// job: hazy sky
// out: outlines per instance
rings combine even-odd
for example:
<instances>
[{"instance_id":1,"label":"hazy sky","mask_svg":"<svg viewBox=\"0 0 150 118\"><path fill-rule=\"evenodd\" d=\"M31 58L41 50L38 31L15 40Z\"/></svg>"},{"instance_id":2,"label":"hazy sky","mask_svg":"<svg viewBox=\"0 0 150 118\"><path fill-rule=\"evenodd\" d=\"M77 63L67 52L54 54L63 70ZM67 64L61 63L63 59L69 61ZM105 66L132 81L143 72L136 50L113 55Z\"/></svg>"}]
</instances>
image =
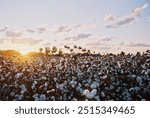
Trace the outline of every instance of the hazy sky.
<instances>
[{"instance_id":1,"label":"hazy sky","mask_svg":"<svg viewBox=\"0 0 150 118\"><path fill-rule=\"evenodd\" d=\"M114 53L122 51L122 50L128 52L144 51L150 48L150 0L0 0L0 49L15 49L25 52L33 50L37 51L40 47L51 46L63 47L63 45L67 45L71 46L76 45L84 47L88 49L94 50L102 52L114 52Z\"/></svg>"}]
</instances>

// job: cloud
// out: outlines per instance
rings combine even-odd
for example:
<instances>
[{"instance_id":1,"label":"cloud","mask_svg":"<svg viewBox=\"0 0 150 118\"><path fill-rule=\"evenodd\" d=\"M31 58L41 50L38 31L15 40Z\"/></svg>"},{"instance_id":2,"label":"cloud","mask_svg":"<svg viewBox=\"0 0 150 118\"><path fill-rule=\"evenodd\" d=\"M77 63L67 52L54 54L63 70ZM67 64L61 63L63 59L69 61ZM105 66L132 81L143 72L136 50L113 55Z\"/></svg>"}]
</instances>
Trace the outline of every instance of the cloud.
<instances>
[{"instance_id":1,"label":"cloud","mask_svg":"<svg viewBox=\"0 0 150 118\"><path fill-rule=\"evenodd\" d=\"M78 35L70 37L67 37L63 40L69 40L73 39L75 41L82 39L83 39L87 38L91 36L91 34L78 34Z\"/></svg>"},{"instance_id":2,"label":"cloud","mask_svg":"<svg viewBox=\"0 0 150 118\"><path fill-rule=\"evenodd\" d=\"M107 15L105 15L104 20L108 22L116 20L115 19L115 15L111 14Z\"/></svg>"},{"instance_id":3,"label":"cloud","mask_svg":"<svg viewBox=\"0 0 150 118\"><path fill-rule=\"evenodd\" d=\"M128 45L126 46L135 47L150 47L150 44L138 43L132 43L132 42Z\"/></svg>"},{"instance_id":4,"label":"cloud","mask_svg":"<svg viewBox=\"0 0 150 118\"><path fill-rule=\"evenodd\" d=\"M0 44L6 43L5 42L5 38L1 38L0 40Z\"/></svg>"},{"instance_id":5,"label":"cloud","mask_svg":"<svg viewBox=\"0 0 150 118\"><path fill-rule=\"evenodd\" d=\"M112 37L108 37L106 38L101 39L98 41L102 41L107 42L111 41Z\"/></svg>"},{"instance_id":6,"label":"cloud","mask_svg":"<svg viewBox=\"0 0 150 118\"><path fill-rule=\"evenodd\" d=\"M132 15L136 17L136 16L140 16L143 12L145 8L146 9L148 6L148 4L146 4L141 7L136 8L133 10L132 11Z\"/></svg>"},{"instance_id":7,"label":"cloud","mask_svg":"<svg viewBox=\"0 0 150 118\"><path fill-rule=\"evenodd\" d=\"M67 26L62 26L58 27L58 28L54 33L69 32L72 30L72 29Z\"/></svg>"},{"instance_id":8,"label":"cloud","mask_svg":"<svg viewBox=\"0 0 150 118\"><path fill-rule=\"evenodd\" d=\"M42 26L38 28L37 29L38 33L40 33L40 34L45 32L46 30L47 32L47 27L46 26Z\"/></svg>"},{"instance_id":9,"label":"cloud","mask_svg":"<svg viewBox=\"0 0 150 118\"><path fill-rule=\"evenodd\" d=\"M86 44L86 46L98 46L103 44L98 41L94 41L96 42L91 42Z\"/></svg>"},{"instance_id":10,"label":"cloud","mask_svg":"<svg viewBox=\"0 0 150 118\"><path fill-rule=\"evenodd\" d=\"M2 38L1 40L0 38L0 42L1 44L6 42L7 43L16 44L27 45L32 46L37 44L42 41L44 40L38 40L30 38Z\"/></svg>"},{"instance_id":11,"label":"cloud","mask_svg":"<svg viewBox=\"0 0 150 118\"><path fill-rule=\"evenodd\" d=\"M103 45L107 46L105 45L106 43L111 41L112 37L109 38L108 36L107 38L103 38L92 42L89 42L85 45L88 46L95 46L93 47L97 46L101 46Z\"/></svg>"},{"instance_id":12,"label":"cloud","mask_svg":"<svg viewBox=\"0 0 150 118\"><path fill-rule=\"evenodd\" d=\"M109 46L90 46L92 47L88 47L91 49L103 51L107 51L111 49L111 47Z\"/></svg>"},{"instance_id":13,"label":"cloud","mask_svg":"<svg viewBox=\"0 0 150 118\"><path fill-rule=\"evenodd\" d=\"M7 32L6 30L5 36L10 37L21 37L22 36L22 32L12 31L13 30L8 30Z\"/></svg>"},{"instance_id":14,"label":"cloud","mask_svg":"<svg viewBox=\"0 0 150 118\"><path fill-rule=\"evenodd\" d=\"M7 30L8 28L9 27L5 27L1 29L0 28L0 32L3 32Z\"/></svg>"},{"instance_id":15,"label":"cloud","mask_svg":"<svg viewBox=\"0 0 150 118\"><path fill-rule=\"evenodd\" d=\"M48 42L42 45L44 46L47 47L45 46L50 46L52 44Z\"/></svg>"},{"instance_id":16,"label":"cloud","mask_svg":"<svg viewBox=\"0 0 150 118\"><path fill-rule=\"evenodd\" d=\"M26 29L26 32L33 33L36 31L32 29Z\"/></svg>"},{"instance_id":17,"label":"cloud","mask_svg":"<svg viewBox=\"0 0 150 118\"><path fill-rule=\"evenodd\" d=\"M118 45L123 46L124 46L124 44L126 43L122 42Z\"/></svg>"},{"instance_id":18,"label":"cloud","mask_svg":"<svg viewBox=\"0 0 150 118\"><path fill-rule=\"evenodd\" d=\"M92 23L90 24L78 24L74 26L75 29L79 28L84 29L91 29L95 28L99 26L99 24L94 23L96 24Z\"/></svg>"},{"instance_id":19,"label":"cloud","mask_svg":"<svg viewBox=\"0 0 150 118\"><path fill-rule=\"evenodd\" d=\"M108 24L107 23L106 28L118 28L118 27L129 23L133 21L144 12L144 9L146 9L148 5L149 4L146 4L141 7L138 7L133 10L132 11L129 15L126 15L122 17L118 17L114 18L115 16L111 14L105 16L104 19L107 20Z\"/></svg>"},{"instance_id":20,"label":"cloud","mask_svg":"<svg viewBox=\"0 0 150 118\"><path fill-rule=\"evenodd\" d=\"M118 18L118 20L113 22L108 25L105 26L108 28L118 28L119 26L127 24L133 21L134 20L136 19L132 16L126 16Z\"/></svg>"}]
</instances>

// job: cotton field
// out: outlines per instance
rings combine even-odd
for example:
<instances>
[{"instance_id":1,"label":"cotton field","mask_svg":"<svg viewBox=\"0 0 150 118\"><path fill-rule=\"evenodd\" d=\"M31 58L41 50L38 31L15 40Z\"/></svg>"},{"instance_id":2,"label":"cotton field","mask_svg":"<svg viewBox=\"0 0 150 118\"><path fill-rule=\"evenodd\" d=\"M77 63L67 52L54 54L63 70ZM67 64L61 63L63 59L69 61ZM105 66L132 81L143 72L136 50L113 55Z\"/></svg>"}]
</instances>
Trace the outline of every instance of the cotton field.
<instances>
[{"instance_id":1,"label":"cotton field","mask_svg":"<svg viewBox=\"0 0 150 118\"><path fill-rule=\"evenodd\" d=\"M128 54L122 55L115 55L111 54L103 55L96 55L92 54L88 55L76 55L78 54L71 55L51 56L47 57L45 56L32 58L14 57L9 57L0 56L0 100L13 101L76 101L119 101L117 100L126 101L133 101L131 100L145 101L150 100L150 51L148 51L139 55Z\"/></svg>"}]
</instances>

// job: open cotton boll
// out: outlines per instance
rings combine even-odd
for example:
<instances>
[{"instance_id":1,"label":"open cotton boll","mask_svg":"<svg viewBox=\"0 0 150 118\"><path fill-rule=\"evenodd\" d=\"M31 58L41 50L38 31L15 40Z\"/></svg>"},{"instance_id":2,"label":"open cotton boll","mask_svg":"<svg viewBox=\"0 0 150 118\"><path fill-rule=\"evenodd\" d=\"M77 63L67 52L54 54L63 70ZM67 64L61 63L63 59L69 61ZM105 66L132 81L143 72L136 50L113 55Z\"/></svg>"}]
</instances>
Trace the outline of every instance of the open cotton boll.
<instances>
[{"instance_id":1,"label":"open cotton boll","mask_svg":"<svg viewBox=\"0 0 150 118\"><path fill-rule=\"evenodd\" d=\"M15 76L16 80L17 79L23 76L23 73L17 73Z\"/></svg>"},{"instance_id":2,"label":"open cotton boll","mask_svg":"<svg viewBox=\"0 0 150 118\"><path fill-rule=\"evenodd\" d=\"M37 81L33 81L35 82L33 83L31 88L34 89L36 84L37 84Z\"/></svg>"},{"instance_id":3,"label":"open cotton boll","mask_svg":"<svg viewBox=\"0 0 150 118\"><path fill-rule=\"evenodd\" d=\"M43 69L42 74L45 74L46 72L46 70L44 70Z\"/></svg>"},{"instance_id":4,"label":"open cotton boll","mask_svg":"<svg viewBox=\"0 0 150 118\"><path fill-rule=\"evenodd\" d=\"M53 96L51 96L51 98L54 102L55 101L55 97Z\"/></svg>"},{"instance_id":5,"label":"open cotton boll","mask_svg":"<svg viewBox=\"0 0 150 118\"><path fill-rule=\"evenodd\" d=\"M64 90L64 86L65 86L63 83L61 84L56 83L56 88L63 91Z\"/></svg>"},{"instance_id":6,"label":"open cotton boll","mask_svg":"<svg viewBox=\"0 0 150 118\"><path fill-rule=\"evenodd\" d=\"M16 93L12 92L11 91L10 96L14 97L12 96L15 96L15 94Z\"/></svg>"},{"instance_id":7,"label":"open cotton boll","mask_svg":"<svg viewBox=\"0 0 150 118\"><path fill-rule=\"evenodd\" d=\"M91 84L90 88L91 86L91 89L93 89L97 88L97 84L96 83L92 83L94 84Z\"/></svg>"},{"instance_id":8,"label":"open cotton boll","mask_svg":"<svg viewBox=\"0 0 150 118\"><path fill-rule=\"evenodd\" d=\"M97 101L100 101L100 99L98 95L94 97Z\"/></svg>"},{"instance_id":9,"label":"open cotton boll","mask_svg":"<svg viewBox=\"0 0 150 118\"><path fill-rule=\"evenodd\" d=\"M103 79L107 79L108 76L106 75L101 78Z\"/></svg>"},{"instance_id":10,"label":"open cotton boll","mask_svg":"<svg viewBox=\"0 0 150 118\"><path fill-rule=\"evenodd\" d=\"M35 94L31 97L33 97L35 101L39 101L39 99L38 94Z\"/></svg>"},{"instance_id":11,"label":"open cotton boll","mask_svg":"<svg viewBox=\"0 0 150 118\"><path fill-rule=\"evenodd\" d=\"M44 80L46 80L48 78L44 76L43 75L41 79Z\"/></svg>"},{"instance_id":12,"label":"open cotton boll","mask_svg":"<svg viewBox=\"0 0 150 118\"><path fill-rule=\"evenodd\" d=\"M94 89L91 91L91 95L94 97L97 93L97 89Z\"/></svg>"},{"instance_id":13,"label":"open cotton boll","mask_svg":"<svg viewBox=\"0 0 150 118\"><path fill-rule=\"evenodd\" d=\"M93 97L93 94L89 93L85 95L87 96L86 97L89 99L93 99L94 95Z\"/></svg>"},{"instance_id":14,"label":"open cotton boll","mask_svg":"<svg viewBox=\"0 0 150 118\"><path fill-rule=\"evenodd\" d=\"M85 96L91 92L87 89L85 91L84 89L83 95L85 95Z\"/></svg>"},{"instance_id":15,"label":"open cotton boll","mask_svg":"<svg viewBox=\"0 0 150 118\"><path fill-rule=\"evenodd\" d=\"M43 94L41 94L39 100L41 101L45 101L46 100L46 96Z\"/></svg>"},{"instance_id":16,"label":"open cotton boll","mask_svg":"<svg viewBox=\"0 0 150 118\"><path fill-rule=\"evenodd\" d=\"M105 93L103 92L101 92L102 97L105 97Z\"/></svg>"},{"instance_id":17,"label":"open cotton boll","mask_svg":"<svg viewBox=\"0 0 150 118\"><path fill-rule=\"evenodd\" d=\"M27 90L24 84L23 84L19 86L22 90L21 92L22 94L27 91Z\"/></svg>"}]
</instances>

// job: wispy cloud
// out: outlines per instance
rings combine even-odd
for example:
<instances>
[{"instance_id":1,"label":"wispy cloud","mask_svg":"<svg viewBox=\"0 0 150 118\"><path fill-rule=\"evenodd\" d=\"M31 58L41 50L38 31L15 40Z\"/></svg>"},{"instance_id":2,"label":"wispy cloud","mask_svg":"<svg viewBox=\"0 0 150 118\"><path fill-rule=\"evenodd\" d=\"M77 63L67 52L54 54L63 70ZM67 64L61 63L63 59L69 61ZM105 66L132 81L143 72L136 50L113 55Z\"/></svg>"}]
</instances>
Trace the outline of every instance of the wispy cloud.
<instances>
[{"instance_id":1,"label":"wispy cloud","mask_svg":"<svg viewBox=\"0 0 150 118\"><path fill-rule=\"evenodd\" d=\"M145 8L146 9L148 6L148 4L143 5L142 7L138 7L132 10L132 15L136 17L136 16L140 16L143 12Z\"/></svg>"},{"instance_id":2,"label":"wispy cloud","mask_svg":"<svg viewBox=\"0 0 150 118\"><path fill-rule=\"evenodd\" d=\"M128 45L126 46L135 47L150 47L150 44L140 43L132 43L132 42Z\"/></svg>"},{"instance_id":3,"label":"wispy cloud","mask_svg":"<svg viewBox=\"0 0 150 118\"><path fill-rule=\"evenodd\" d=\"M77 28L84 29L91 29L95 28L99 26L99 24L94 23L91 23L87 24L78 24L74 26L75 29L79 29Z\"/></svg>"},{"instance_id":4,"label":"wispy cloud","mask_svg":"<svg viewBox=\"0 0 150 118\"><path fill-rule=\"evenodd\" d=\"M46 27L48 26L42 26L37 28L38 33L40 33L40 34L45 32L45 30L46 32L48 28Z\"/></svg>"},{"instance_id":5,"label":"wispy cloud","mask_svg":"<svg viewBox=\"0 0 150 118\"><path fill-rule=\"evenodd\" d=\"M106 15L104 19L107 20L108 24L105 26L108 28L118 28L118 27L129 23L133 21L144 12L144 9L146 9L148 5L149 4L146 4L141 7L138 7L132 10L132 12L128 15L126 15L122 17L116 17L113 15L112 14Z\"/></svg>"},{"instance_id":6,"label":"wispy cloud","mask_svg":"<svg viewBox=\"0 0 150 118\"><path fill-rule=\"evenodd\" d=\"M109 15L105 15L104 20L107 22L114 21L116 16L112 14L107 14Z\"/></svg>"},{"instance_id":7,"label":"wispy cloud","mask_svg":"<svg viewBox=\"0 0 150 118\"><path fill-rule=\"evenodd\" d=\"M32 29L26 29L26 32L33 33L36 31Z\"/></svg>"},{"instance_id":8,"label":"wispy cloud","mask_svg":"<svg viewBox=\"0 0 150 118\"><path fill-rule=\"evenodd\" d=\"M22 36L22 32L15 31L11 30L7 30L5 34L5 36L10 37L21 37Z\"/></svg>"},{"instance_id":9,"label":"wispy cloud","mask_svg":"<svg viewBox=\"0 0 150 118\"><path fill-rule=\"evenodd\" d=\"M112 37L107 37L105 38L99 39L99 41L101 41L108 42L112 40Z\"/></svg>"},{"instance_id":10,"label":"wispy cloud","mask_svg":"<svg viewBox=\"0 0 150 118\"><path fill-rule=\"evenodd\" d=\"M51 45L51 43L49 42L45 43L42 45L46 47Z\"/></svg>"},{"instance_id":11,"label":"wispy cloud","mask_svg":"<svg viewBox=\"0 0 150 118\"><path fill-rule=\"evenodd\" d=\"M1 44L6 43L16 44L27 45L32 46L37 44L41 42L42 41L44 40L38 40L30 38L1 38L0 41Z\"/></svg>"},{"instance_id":12,"label":"wispy cloud","mask_svg":"<svg viewBox=\"0 0 150 118\"><path fill-rule=\"evenodd\" d=\"M85 45L88 46L98 46L102 45L102 43L98 41L94 41L96 42L89 42Z\"/></svg>"},{"instance_id":13,"label":"wispy cloud","mask_svg":"<svg viewBox=\"0 0 150 118\"><path fill-rule=\"evenodd\" d=\"M9 27L5 27L1 29L0 28L0 32L3 32L7 30L8 28Z\"/></svg>"},{"instance_id":14,"label":"wispy cloud","mask_svg":"<svg viewBox=\"0 0 150 118\"><path fill-rule=\"evenodd\" d=\"M90 42L86 43L86 46L92 46L96 47L97 46L101 46L106 44L112 40L112 37L107 37L105 38L101 38L101 39Z\"/></svg>"},{"instance_id":15,"label":"wispy cloud","mask_svg":"<svg viewBox=\"0 0 150 118\"><path fill-rule=\"evenodd\" d=\"M70 37L67 37L63 39L65 40L69 40L73 39L75 41L82 39L83 39L87 38L91 36L91 34L78 34L78 35Z\"/></svg>"},{"instance_id":16,"label":"wispy cloud","mask_svg":"<svg viewBox=\"0 0 150 118\"><path fill-rule=\"evenodd\" d=\"M59 27L58 28L56 31L53 32L55 33L68 32L70 32L72 29L68 26L61 26Z\"/></svg>"}]
</instances>

